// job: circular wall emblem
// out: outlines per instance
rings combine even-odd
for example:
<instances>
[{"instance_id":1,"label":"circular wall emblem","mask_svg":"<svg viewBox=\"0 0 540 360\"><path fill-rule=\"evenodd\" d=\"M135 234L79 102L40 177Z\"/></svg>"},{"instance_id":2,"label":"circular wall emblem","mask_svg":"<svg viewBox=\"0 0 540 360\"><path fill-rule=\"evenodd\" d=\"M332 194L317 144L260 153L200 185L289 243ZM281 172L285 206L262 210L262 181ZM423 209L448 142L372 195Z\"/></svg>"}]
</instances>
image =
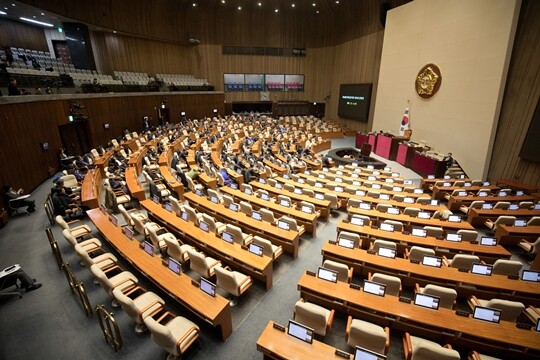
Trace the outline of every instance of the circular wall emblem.
<instances>
[{"instance_id":1,"label":"circular wall emblem","mask_svg":"<svg viewBox=\"0 0 540 360\"><path fill-rule=\"evenodd\" d=\"M442 80L442 76L439 67L436 65L431 63L424 66L419 72L415 80L415 88L418 95L420 97L427 100L433 97L438 91L441 85Z\"/></svg>"}]
</instances>

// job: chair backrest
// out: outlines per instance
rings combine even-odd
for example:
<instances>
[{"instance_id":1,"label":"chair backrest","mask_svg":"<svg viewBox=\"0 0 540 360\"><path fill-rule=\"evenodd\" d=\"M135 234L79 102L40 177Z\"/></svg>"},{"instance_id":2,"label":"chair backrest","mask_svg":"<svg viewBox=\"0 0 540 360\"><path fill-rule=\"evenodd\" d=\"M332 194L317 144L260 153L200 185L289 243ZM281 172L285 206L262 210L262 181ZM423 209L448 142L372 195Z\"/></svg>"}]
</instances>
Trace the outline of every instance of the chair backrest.
<instances>
[{"instance_id":1,"label":"chair backrest","mask_svg":"<svg viewBox=\"0 0 540 360\"><path fill-rule=\"evenodd\" d=\"M135 231L140 234L145 234L145 227L143 223L140 218L135 217L131 217Z\"/></svg>"},{"instance_id":2,"label":"chair backrest","mask_svg":"<svg viewBox=\"0 0 540 360\"><path fill-rule=\"evenodd\" d=\"M424 205L426 205L430 204L431 200L431 198L429 197L419 197L418 199L417 197L416 203Z\"/></svg>"},{"instance_id":3,"label":"chair backrest","mask_svg":"<svg viewBox=\"0 0 540 360\"><path fill-rule=\"evenodd\" d=\"M531 201L521 201L519 204L519 208L522 209L529 209L533 207L534 205L535 204Z\"/></svg>"},{"instance_id":4,"label":"chair backrest","mask_svg":"<svg viewBox=\"0 0 540 360\"><path fill-rule=\"evenodd\" d=\"M540 216L534 216L527 222L527 226L536 226L540 225Z\"/></svg>"},{"instance_id":5,"label":"chair backrest","mask_svg":"<svg viewBox=\"0 0 540 360\"><path fill-rule=\"evenodd\" d=\"M440 297L439 307L452 309L455 301L457 297L457 293L456 290L435 285L431 284L427 284L425 288L422 289L422 293L430 295L434 295Z\"/></svg>"},{"instance_id":6,"label":"chair backrest","mask_svg":"<svg viewBox=\"0 0 540 360\"><path fill-rule=\"evenodd\" d=\"M386 294L394 296L399 296L400 294L401 282L400 278L393 276L388 275L379 273L374 273L371 278L372 281L381 283L386 285Z\"/></svg>"},{"instance_id":7,"label":"chair backrest","mask_svg":"<svg viewBox=\"0 0 540 360\"><path fill-rule=\"evenodd\" d=\"M392 196L392 200L400 202L403 202L405 197L404 195L399 194L395 194Z\"/></svg>"},{"instance_id":8,"label":"chair backrest","mask_svg":"<svg viewBox=\"0 0 540 360\"><path fill-rule=\"evenodd\" d=\"M295 305L294 312L294 320L300 323L313 329L315 333L323 336L326 335L327 321L327 315L328 310L318 305L306 302L297 301Z\"/></svg>"},{"instance_id":9,"label":"chair backrest","mask_svg":"<svg viewBox=\"0 0 540 360\"><path fill-rule=\"evenodd\" d=\"M148 232L149 236L154 248L154 252L155 254L159 254L161 246L160 245L160 239L157 234L155 230L155 228L152 224L148 224L144 226ZM172 234L169 235L173 236Z\"/></svg>"},{"instance_id":10,"label":"chair backrest","mask_svg":"<svg viewBox=\"0 0 540 360\"><path fill-rule=\"evenodd\" d=\"M500 299L492 299L487 302L485 306L495 308L501 310L501 314L500 319L506 321L515 322L520 314L525 310L525 306L523 303L519 302Z\"/></svg>"},{"instance_id":11,"label":"chair backrest","mask_svg":"<svg viewBox=\"0 0 540 360\"><path fill-rule=\"evenodd\" d=\"M101 285L104 290L110 295L112 295L112 290L114 285L109 279L106 275L97 264L94 264L90 266L90 270L91 272Z\"/></svg>"},{"instance_id":12,"label":"chair backrest","mask_svg":"<svg viewBox=\"0 0 540 360\"><path fill-rule=\"evenodd\" d=\"M233 197L227 194L223 194L222 198L223 200L224 205L228 208L232 202L233 204L234 202L234 201Z\"/></svg>"},{"instance_id":13,"label":"chair backrest","mask_svg":"<svg viewBox=\"0 0 540 360\"><path fill-rule=\"evenodd\" d=\"M94 264L94 262L87 252L84 249L81 245L77 244L75 244L74 249L77 254L86 267L89 268Z\"/></svg>"},{"instance_id":14,"label":"chair backrest","mask_svg":"<svg viewBox=\"0 0 540 360\"><path fill-rule=\"evenodd\" d=\"M354 247L357 248L359 247L360 241L360 235L355 233L344 231L340 231L337 237L338 242L340 238L342 238L354 241Z\"/></svg>"},{"instance_id":15,"label":"chair backrest","mask_svg":"<svg viewBox=\"0 0 540 360\"><path fill-rule=\"evenodd\" d=\"M315 197L315 193L312 189L302 188L302 194L310 197L313 198Z\"/></svg>"},{"instance_id":16,"label":"chair backrest","mask_svg":"<svg viewBox=\"0 0 540 360\"><path fill-rule=\"evenodd\" d=\"M377 253L380 247L385 247L393 249L396 249L397 247L396 243L392 241L385 240L379 239L375 239L373 243L372 251L373 250Z\"/></svg>"},{"instance_id":17,"label":"chair backrest","mask_svg":"<svg viewBox=\"0 0 540 360\"><path fill-rule=\"evenodd\" d=\"M145 309L139 309L136 303L129 297L124 294L120 288L116 288L111 292L115 298L121 306L122 310L134 321L138 324L143 324L142 311Z\"/></svg>"},{"instance_id":18,"label":"chair backrest","mask_svg":"<svg viewBox=\"0 0 540 360\"><path fill-rule=\"evenodd\" d=\"M412 246L409 251L409 260L413 260L417 261L422 262L424 256L427 255L435 255L435 251L434 250L430 248L426 248L418 246Z\"/></svg>"},{"instance_id":19,"label":"chair backrest","mask_svg":"<svg viewBox=\"0 0 540 360\"><path fill-rule=\"evenodd\" d=\"M190 269L196 272L200 275L206 278L209 277L209 269L205 260L205 255L193 249L194 250L189 250L187 251L190 261Z\"/></svg>"},{"instance_id":20,"label":"chair backrest","mask_svg":"<svg viewBox=\"0 0 540 360\"><path fill-rule=\"evenodd\" d=\"M459 193L462 192L466 192L466 189L462 188L458 188L458 189L453 190L451 194L453 196L459 196Z\"/></svg>"},{"instance_id":21,"label":"chair backrest","mask_svg":"<svg viewBox=\"0 0 540 360\"><path fill-rule=\"evenodd\" d=\"M275 223L276 219L275 221L274 213L270 210L264 208L260 208L259 211L261 213L263 221L269 222L271 223Z\"/></svg>"},{"instance_id":22,"label":"chair backrest","mask_svg":"<svg viewBox=\"0 0 540 360\"><path fill-rule=\"evenodd\" d=\"M387 212L388 208L391 208L392 206L388 204L387 204L380 203L376 205L376 210L380 212Z\"/></svg>"},{"instance_id":23,"label":"chair backrest","mask_svg":"<svg viewBox=\"0 0 540 360\"><path fill-rule=\"evenodd\" d=\"M215 219L211 216L207 214L203 213L202 214L202 221L209 225L208 226L210 232L216 233L218 229L216 223Z\"/></svg>"},{"instance_id":24,"label":"chair backrest","mask_svg":"<svg viewBox=\"0 0 540 360\"><path fill-rule=\"evenodd\" d=\"M192 342L198 337L200 332L199 327L190 321L182 317L177 316L167 324L172 324L171 328L175 329L182 329L181 333L175 330L175 334L172 333L168 326L162 325L150 316L144 318L144 325L150 330L152 339L155 343L166 351L174 356L181 356L187 349Z\"/></svg>"},{"instance_id":25,"label":"chair backrest","mask_svg":"<svg viewBox=\"0 0 540 360\"><path fill-rule=\"evenodd\" d=\"M213 189L208 188L207 191L207 193L210 198L214 197L219 200L220 198L217 191Z\"/></svg>"},{"instance_id":26,"label":"chair backrest","mask_svg":"<svg viewBox=\"0 0 540 360\"><path fill-rule=\"evenodd\" d=\"M475 230L468 230L462 229L457 231L457 234L460 234L462 237L462 241L467 241L471 242L472 241L476 241L476 240L478 236L478 232Z\"/></svg>"},{"instance_id":27,"label":"chair backrest","mask_svg":"<svg viewBox=\"0 0 540 360\"><path fill-rule=\"evenodd\" d=\"M477 200L470 203L469 208L481 209L485 201Z\"/></svg>"},{"instance_id":28,"label":"chair backrest","mask_svg":"<svg viewBox=\"0 0 540 360\"><path fill-rule=\"evenodd\" d=\"M338 207L338 199L337 195L329 193L324 193L325 200L327 200L330 202L329 207L331 209L337 209Z\"/></svg>"},{"instance_id":29,"label":"chair backrest","mask_svg":"<svg viewBox=\"0 0 540 360\"><path fill-rule=\"evenodd\" d=\"M268 184L273 187L275 187L277 183L278 182L274 179L270 178L268 180Z\"/></svg>"},{"instance_id":30,"label":"chair backrest","mask_svg":"<svg viewBox=\"0 0 540 360\"><path fill-rule=\"evenodd\" d=\"M273 258L274 256L274 248L272 247L272 243L268 240L255 235L253 238L253 242L263 248L263 255L266 256Z\"/></svg>"},{"instance_id":31,"label":"chair backrest","mask_svg":"<svg viewBox=\"0 0 540 360\"><path fill-rule=\"evenodd\" d=\"M75 237L74 237L69 229L64 229L62 232L64 237L73 248L76 244L77 246L77 241Z\"/></svg>"},{"instance_id":32,"label":"chair backrest","mask_svg":"<svg viewBox=\"0 0 540 360\"><path fill-rule=\"evenodd\" d=\"M234 225L230 224L226 224L226 228L225 231L230 233L233 237L234 242L240 244L240 245L244 245L244 235L241 229L238 227Z\"/></svg>"},{"instance_id":33,"label":"chair backrest","mask_svg":"<svg viewBox=\"0 0 540 360\"><path fill-rule=\"evenodd\" d=\"M167 246L167 252L168 256L180 262L181 263L185 261L184 257L181 250L178 240L168 237L164 237L164 240Z\"/></svg>"},{"instance_id":34,"label":"chair backrest","mask_svg":"<svg viewBox=\"0 0 540 360\"><path fill-rule=\"evenodd\" d=\"M493 208L495 209L499 209L506 210L509 208L510 204L510 202L504 201L500 201L496 203Z\"/></svg>"},{"instance_id":35,"label":"chair backrest","mask_svg":"<svg viewBox=\"0 0 540 360\"><path fill-rule=\"evenodd\" d=\"M350 198L349 199L347 203L347 207L358 208L360 204L362 201L358 199Z\"/></svg>"},{"instance_id":36,"label":"chair backrest","mask_svg":"<svg viewBox=\"0 0 540 360\"><path fill-rule=\"evenodd\" d=\"M351 222L353 221L352 219L359 219L363 220L363 225L365 226L369 226L371 222L371 220L368 216L356 214L353 214L351 217Z\"/></svg>"},{"instance_id":37,"label":"chair backrest","mask_svg":"<svg viewBox=\"0 0 540 360\"><path fill-rule=\"evenodd\" d=\"M196 211L192 207L188 205L184 205L183 210L187 213L189 221L194 223L194 224L198 226L199 224L199 222Z\"/></svg>"},{"instance_id":38,"label":"chair backrest","mask_svg":"<svg viewBox=\"0 0 540 360\"><path fill-rule=\"evenodd\" d=\"M472 263L476 262L480 262L480 258L479 257L475 255L463 254L456 254L453 258L449 266L455 268L461 268L470 270L472 267Z\"/></svg>"},{"instance_id":39,"label":"chair backrest","mask_svg":"<svg viewBox=\"0 0 540 360\"><path fill-rule=\"evenodd\" d=\"M180 203L175 197L171 196L169 196L168 199L172 206L172 208L173 212L177 214L179 216L181 215L182 207L180 204Z\"/></svg>"},{"instance_id":40,"label":"chair backrest","mask_svg":"<svg viewBox=\"0 0 540 360\"><path fill-rule=\"evenodd\" d=\"M435 359L440 360L460 360L460 354L455 350L446 348L434 342L419 338L415 338L419 340L413 344L412 355L411 360L431 360Z\"/></svg>"},{"instance_id":41,"label":"chair backrest","mask_svg":"<svg viewBox=\"0 0 540 360\"><path fill-rule=\"evenodd\" d=\"M512 276L518 275L524 265L520 261L516 261L503 259L497 259L493 265L492 272L493 274L510 275L514 275Z\"/></svg>"},{"instance_id":42,"label":"chair backrest","mask_svg":"<svg viewBox=\"0 0 540 360\"><path fill-rule=\"evenodd\" d=\"M512 216L499 216L495 222L495 227L496 227L502 224L507 225L513 225L513 224L516 219L516 217Z\"/></svg>"},{"instance_id":43,"label":"chair backrest","mask_svg":"<svg viewBox=\"0 0 540 360\"><path fill-rule=\"evenodd\" d=\"M279 219L289 224L289 229L293 231L299 231L299 228L295 219L292 218L285 215L284 215Z\"/></svg>"},{"instance_id":44,"label":"chair backrest","mask_svg":"<svg viewBox=\"0 0 540 360\"><path fill-rule=\"evenodd\" d=\"M300 209L306 207L310 209L311 213L315 213L316 211L316 209L314 205L313 204L306 201L301 201L300 204Z\"/></svg>"},{"instance_id":45,"label":"chair backrest","mask_svg":"<svg viewBox=\"0 0 540 360\"><path fill-rule=\"evenodd\" d=\"M380 192L379 191L369 190L366 195L369 197L375 198L379 198L380 194ZM366 185L366 183L363 184Z\"/></svg>"},{"instance_id":46,"label":"chair backrest","mask_svg":"<svg viewBox=\"0 0 540 360\"><path fill-rule=\"evenodd\" d=\"M253 209L252 208L251 204L245 201L240 201L240 208L241 212L242 212L247 215L251 217Z\"/></svg>"},{"instance_id":47,"label":"chair backrest","mask_svg":"<svg viewBox=\"0 0 540 360\"><path fill-rule=\"evenodd\" d=\"M383 355L385 352L387 337L385 330L379 326L362 320L354 319L351 322L347 344L351 346L359 346L372 351L376 352Z\"/></svg>"},{"instance_id":48,"label":"chair backrest","mask_svg":"<svg viewBox=\"0 0 540 360\"><path fill-rule=\"evenodd\" d=\"M399 231L400 233L403 229L403 223L399 221L391 220L384 220L383 222L385 223L394 225L394 231Z\"/></svg>"},{"instance_id":49,"label":"chair backrest","mask_svg":"<svg viewBox=\"0 0 540 360\"><path fill-rule=\"evenodd\" d=\"M71 187L69 188L77 187L79 186L77 180L77 178L72 174L68 174L70 175L65 175L60 178L64 181L64 187Z\"/></svg>"},{"instance_id":50,"label":"chair backrest","mask_svg":"<svg viewBox=\"0 0 540 360\"><path fill-rule=\"evenodd\" d=\"M281 201L288 203L290 207L291 205L292 207L292 201L290 197L288 196L282 195L278 195L278 203L280 204L283 202Z\"/></svg>"},{"instance_id":51,"label":"chair backrest","mask_svg":"<svg viewBox=\"0 0 540 360\"><path fill-rule=\"evenodd\" d=\"M349 282L349 267L346 265L335 261L329 260L325 260L323 264L323 267L330 270L337 271L338 275L338 281L347 282Z\"/></svg>"},{"instance_id":52,"label":"chair backrest","mask_svg":"<svg viewBox=\"0 0 540 360\"><path fill-rule=\"evenodd\" d=\"M404 215L410 215L408 216L416 217L420 211L420 209L418 208L406 207L403 212Z\"/></svg>"},{"instance_id":53,"label":"chair backrest","mask_svg":"<svg viewBox=\"0 0 540 360\"><path fill-rule=\"evenodd\" d=\"M247 189L251 190L251 193L253 193L253 189L251 185L243 183L240 185L240 189L243 193Z\"/></svg>"},{"instance_id":54,"label":"chair backrest","mask_svg":"<svg viewBox=\"0 0 540 360\"><path fill-rule=\"evenodd\" d=\"M122 215L126 224L131 225L133 225L133 222L130 215L129 214L123 206L124 205L119 204L118 207L118 209Z\"/></svg>"},{"instance_id":55,"label":"chair backrest","mask_svg":"<svg viewBox=\"0 0 540 360\"><path fill-rule=\"evenodd\" d=\"M287 183L286 182L283 186L284 189L290 192L294 192L295 187L294 186L294 185Z\"/></svg>"},{"instance_id":56,"label":"chair backrest","mask_svg":"<svg viewBox=\"0 0 540 360\"><path fill-rule=\"evenodd\" d=\"M65 230L65 229L69 229L69 227L65 220L59 215L58 214L55 218L56 222L61 228Z\"/></svg>"},{"instance_id":57,"label":"chair backrest","mask_svg":"<svg viewBox=\"0 0 540 360\"><path fill-rule=\"evenodd\" d=\"M428 236L436 237L439 236L443 236L444 231L443 228L439 227L429 226L424 226L424 230L426 230L427 237Z\"/></svg>"},{"instance_id":58,"label":"chair backrest","mask_svg":"<svg viewBox=\"0 0 540 360\"><path fill-rule=\"evenodd\" d=\"M216 285L231 294L235 296L240 296L238 283L235 277L233 272L219 266L215 268L216 280Z\"/></svg>"}]
</instances>

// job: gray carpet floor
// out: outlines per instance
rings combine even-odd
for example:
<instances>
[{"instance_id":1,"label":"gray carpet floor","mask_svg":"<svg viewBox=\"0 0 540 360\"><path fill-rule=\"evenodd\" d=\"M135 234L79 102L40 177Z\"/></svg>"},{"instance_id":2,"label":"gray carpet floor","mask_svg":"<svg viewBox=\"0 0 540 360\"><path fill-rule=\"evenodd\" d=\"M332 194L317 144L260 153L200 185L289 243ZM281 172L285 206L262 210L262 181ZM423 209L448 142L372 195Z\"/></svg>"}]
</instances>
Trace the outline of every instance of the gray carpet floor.
<instances>
[{"instance_id":1,"label":"gray carpet floor","mask_svg":"<svg viewBox=\"0 0 540 360\"><path fill-rule=\"evenodd\" d=\"M108 295L98 286L93 284L90 272L79 264L79 260L70 246L64 239L58 226L52 226L53 232L65 262L69 262L75 274L84 283L92 306L103 303L108 310L113 312L119 324L124 345L118 354L105 342L95 314L91 317L85 316L80 305L70 291L63 272L58 269L45 234L45 228L50 225L42 205L52 185L52 180L47 180L32 193L32 197L36 202L38 211L29 216L21 215L14 217L0 232L0 270L14 263L20 264L30 277L38 279L44 287L27 294L21 289L23 297L0 297L0 360L37 359L95 359L104 358L127 359L165 359L167 354L150 339L149 332L138 336L134 331L134 323L119 309L112 309ZM241 298L238 306L232 308L234 332L226 342L221 341L217 331L177 304L172 298L144 279L144 275L137 275L144 287L157 293L165 299L168 308L173 312L191 319L201 327L201 336L185 355L183 359L257 359L263 357L256 349L256 341L270 319L285 325L292 316L293 308L300 295L295 284L306 270L315 271L322 261L320 250L324 241L336 238L336 224L347 215L344 211L334 212L329 222L319 221L317 229L317 237L305 236L301 241L298 258L294 261L289 254L284 254L274 266L273 287L268 291L257 281ZM337 313L333 328L323 341L340 349L352 352L345 342L346 315ZM403 359L402 334L393 331L388 359ZM389 163L393 170L401 172L403 177L419 181L419 176L395 163ZM332 140L333 148L354 146L354 137ZM125 260L121 266L138 274ZM109 248L104 240L104 247Z\"/></svg>"}]
</instances>

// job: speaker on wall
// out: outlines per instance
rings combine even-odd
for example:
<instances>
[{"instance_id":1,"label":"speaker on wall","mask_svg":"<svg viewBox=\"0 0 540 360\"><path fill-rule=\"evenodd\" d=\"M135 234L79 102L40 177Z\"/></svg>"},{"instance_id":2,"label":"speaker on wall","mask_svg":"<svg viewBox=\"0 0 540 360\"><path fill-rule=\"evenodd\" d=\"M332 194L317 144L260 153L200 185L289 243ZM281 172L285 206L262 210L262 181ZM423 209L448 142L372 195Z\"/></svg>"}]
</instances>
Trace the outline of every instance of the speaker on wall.
<instances>
[{"instance_id":1,"label":"speaker on wall","mask_svg":"<svg viewBox=\"0 0 540 360\"><path fill-rule=\"evenodd\" d=\"M391 9L391 6L389 2L384 2L380 4L380 21L383 28L385 27L386 19L387 15L387 11Z\"/></svg>"}]
</instances>

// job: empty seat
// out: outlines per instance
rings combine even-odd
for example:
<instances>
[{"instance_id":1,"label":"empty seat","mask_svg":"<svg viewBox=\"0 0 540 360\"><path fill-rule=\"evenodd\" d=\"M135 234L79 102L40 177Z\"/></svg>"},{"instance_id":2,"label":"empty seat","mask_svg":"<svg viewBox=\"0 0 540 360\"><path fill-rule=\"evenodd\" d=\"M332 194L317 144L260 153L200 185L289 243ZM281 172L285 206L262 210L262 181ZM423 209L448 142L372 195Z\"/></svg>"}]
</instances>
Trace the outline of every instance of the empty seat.
<instances>
[{"instance_id":1,"label":"empty seat","mask_svg":"<svg viewBox=\"0 0 540 360\"><path fill-rule=\"evenodd\" d=\"M401 281L399 277L378 273L373 274L369 273L368 278L371 281L377 282L386 285L386 290L385 294L393 296L400 296L401 290L402 290L401 285Z\"/></svg>"},{"instance_id":2,"label":"empty seat","mask_svg":"<svg viewBox=\"0 0 540 360\"><path fill-rule=\"evenodd\" d=\"M257 244L263 248L263 255L268 256L275 260L276 259L280 256L282 255L283 251L282 247L280 246L273 245L269 240L265 239L262 238L258 236L254 236L253 239L253 243Z\"/></svg>"},{"instance_id":3,"label":"empty seat","mask_svg":"<svg viewBox=\"0 0 540 360\"><path fill-rule=\"evenodd\" d=\"M338 278L337 276L338 281L347 282L351 282L353 273L353 268L350 268L346 265L335 261L329 260L325 260L323 264L323 267L337 272L338 274Z\"/></svg>"},{"instance_id":4,"label":"empty seat","mask_svg":"<svg viewBox=\"0 0 540 360\"><path fill-rule=\"evenodd\" d=\"M135 321L136 325L135 329L137 333L142 333L147 329L144 323L144 319L149 316L151 317L162 311L164 306L165 302L161 297L152 292L145 292L133 299L132 299L124 294L121 289L115 288L113 291L113 295L121 306L124 312L129 315L132 320Z\"/></svg>"},{"instance_id":5,"label":"empty seat","mask_svg":"<svg viewBox=\"0 0 540 360\"><path fill-rule=\"evenodd\" d=\"M384 220L383 222L388 224L392 224L394 227L394 231L398 231L399 232L403 231L403 223L399 221L391 220Z\"/></svg>"},{"instance_id":6,"label":"empty seat","mask_svg":"<svg viewBox=\"0 0 540 360\"><path fill-rule=\"evenodd\" d=\"M220 261L210 257L205 256L204 254L199 252L195 250L187 250L188 256L190 260L190 269L196 272L200 275L205 278L210 278L214 276L215 272L215 267L221 266Z\"/></svg>"},{"instance_id":7,"label":"empty seat","mask_svg":"<svg viewBox=\"0 0 540 360\"><path fill-rule=\"evenodd\" d=\"M470 241L468 242L476 241L476 240L478 236L478 232L475 230L468 230L462 229L457 231L457 234L461 235L462 239L462 241Z\"/></svg>"},{"instance_id":8,"label":"empty seat","mask_svg":"<svg viewBox=\"0 0 540 360\"><path fill-rule=\"evenodd\" d=\"M262 216L262 220L268 222L272 224L275 224L276 222L274 215L274 213L270 210L264 208L260 208L259 211L260 212Z\"/></svg>"},{"instance_id":9,"label":"empty seat","mask_svg":"<svg viewBox=\"0 0 540 360\"><path fill-rule=\"evenodd\" d=\"M372 250L376 252L378 252L380 247L384 247L396 250L397 249L397 245L396 243L392 241L379 239L375 239L372 244L370 248Z\"/></svg>"},{"instance_id":10,"label":"empty seat","mask_svg":"<svg viewBox=\"0 0 540 360\"><path fill-rule=\"evenodd\" d=\"M116 288L120 289L123 293L128 294L134 290L138 288L138 280L132 273L128 271L124 271L114 275L109 278L104 270L102 270L100 266L95 264L90 267L90 271L98 282L99 282L104 290L112 297L113 295L113 290ZM114 307L119 307L118 301L113 300L112 305Z\"/></svg>"},{"instance_id":11,"label":"empty seat","mask_svg":"<svg viewBox=\"0 0 540 360\"><path fill-rule=\"evenodd\" d=\"M540 216L534 216L527 222L527 226L539 226L540 224Z\"/></svg>"},{"instance_id":12,"label":"empty seat","mask_svg":"<svg viewBox=\"0 0 540 360\"><path fill-rule=\"evenodd\" d=\"M469 206L461 205L459 210L467 214L472 208L479 209L481 209L485 201L478 200L471 202L471 204Z\"/></svg>"},{"instance_id":13,"label":"empty seat","mask_svg":"<svg viewBox=\"0 0 540 360\"><path fill-rule=\"evenodd\" d=\"M237 297L241 296L253 283L251 277L245 275L239 272L230 270L230 268L218 266L215 270L217 282L217 286L228 292L232 297L230 301L230 306L235 306L237 302Z\"/></svg>"},{"instance_id":14,"label":"empty seat","mask_svg":"<svg viewBox=\"0 0 540 360\"><path fill-rule=\"evenodd\" d=\"M360 346L361 347L383 355L387 354L390 340L390 331L388 327L383 328L379 326L363 320L355 319L349 315L346 328L346 340L348 345L352 347Z\"/></svg>"},{"instance_id":15,"label":"empty seat","mask_svg":"<svg viewBox=\"0 0 540 360\"><path fill-rule=\"evenodd\" d=\"M232 235L233 239L234 242L241 245L245 245L250 241L252 240L253 236L248 234L244 234L240 228L234 225L230 224L226 224L225 226L225 230L224 231L229 233Z\"/></svg>"},{"instance_id":16,"label":"empty seat","mask_svg":"<svg viewBox=\"0 0 540 360\"><path fill-rule=\"evenodd\" d=\"M446 265L450 267L465 269L471 270L472 266L472 264L476 262L480 262L480 258L479 257L475 255L463 254L457 254L452 258L454 259L449 260L444 256L443 255L443 260Z\"/></svg>"},{"instance_id":17,"label":"empty seat","mask_svg":"<svg viewBox=\"0 0 540 360\"><path fill-rule=\"evenodd\" d=\"M188 250L195 250L192 245L185 244L181 244L177 239L170 237L163 238L167 248L167 255L180 263L183 263L189 260Z\"/></svg>"},{"instance_id":18,"label":"empty seat","mask_svg":"<svg viewBox=\"0 0 540 360\"><path fill-rule=\"evenodd\" d=\"M420 210L419 208L406 207L403 212L404 215L407 215L413 217L417 217Z\"/></svg>"},{"instance_id":19,"label":"empty seat","mask_svg":"<svg viewBox=\"0 0 540 360\"><path fill-rule=\"evenodd\" d=\"M422 262L425 255L431 256L435 256L435 252L434 250L430 248L426 248L418 246L413 246L409 249L405 248L405 258L414 261Z\"/></svg>"},{"instance_id":20,"label":"empty seat","mask_svg":"<svg viewBox=\"0 0 540 360\"><path fill-rule=\"evenodd\" d=\"M253 209L250 203L245 201L240 201L240 208L241 212L245 214L250 217L251 217L253 210Z\"/></svg>"},{"instance_id":21,"label":"empty seat","mask_svg":"<svg viewBox=\"0 0 540 360\"><path fill-rule=\"evenodd\" d=\"M211 216L203 213L201 217L201 221L205 222L208 226L209 231L217 234L221 234L225 229L225 224L222 223L217 221Z\"/></svg>"},{"instance_id":22,"label":"empty seat","mask_svg":"<svg viewBox=\"0 0 540 360\"><path fill-rule=\"evenodd\" d=\"M345 231L342 231L338 233L337 240L339 243L339 239L343 238L344 239L350 240L354 242L354 248L358 248L361 246L361 242L360 235L358 234Z\"/></svg>"},{"instance_id":23,"label":"empty seat","mask_svg":"<svg viewBox=\"0 0 540 360\"><path fill-rule=\"evenodd\" d=\"M88 226L77 220L71 221L68 224L59 214L55 219L57 224L64 230L68 229L75 238L77 239L81 238L85 236L91 236L91 228Z\"/></svg>"},{"instance_id":24,"label":"empty seat","mask_svg":"<svg viewBox=\"0 0 540 360\"><path fill-rule=\"evenodd\" d=\"M499 274L509 276L509 275L514 276L518 276L523 266L523 265L520 261L516 261L503 259L497 259L493 265L492 272L494 274Z\"/></svg>"},{"instance_id":25,"label":"empty seat","mask_svg":"<svg viewBox=\"0 0 540 360\"><path fill-rule=\"evenodd\" d=\"M283 221L289 224L289 229L293 231L297 231L301 235L305 232L305 228L304 225L298 225L296 219L283 215L279 220Z\"/></svg>"},{"instance_id":26,"label":"empty seat","mask_svg":"<svg viewBox=\"0 0 540 360\"><path fill-rule=\"evenodd\" d=\"M321 306L311 303L305 302L301 299L295 303L293 319L298 322L308 327L312 328L314 332L322 336L325 336L332 326L334 314L334 310L329 310Z\"/></svg>"},{"instance_id":27,"label":"empty seat","mask_svg":"<svg viewBox=\"0 0 540 360\"><path fill-rule=\"evenodd\" d=\"M392 206L388 204L383 204L381 203L376 205L376 209L377 211L386 213L389 207L390 209Z\"/></svg>"},{"instance_id":28,"label":"empty seat","mask_svg":"<svg viewBox=\"0 0 540 360\"><path fill-rule=\"evenodd\" d=\"M438 227L428 226L424 226L424 230L426 230L426 232L427 236L436 237L442 237L444 232L443 229L444 228Z\"/></svg>"},{"instance_id":29,"label":"empty seat","mask_svg":"<svg viewBox=\"0 0 540 360\"><path fill-rule=\"evenodd\" d=\"M456 351L452 349L450 345L441 346L437 343L421 338L413 336L406 332L403 339L404 352L406 360L460 360L460 354Z\"/></svg>"},{"instance_id":30,"label":"empty seat","mask_svg":"<svg viewBox=\"0 0 540 360\"><path fill-rule=\"evenodd\" d=\"M363 226L369 226L371 222L371 219L367 216L363 215L353 214L350 221L352 224L354 221L354 219L358 219L363 221Z\"/></svg>"},{"instance_id":31,"label":"empty seat","mask_svg":"<svg viewBox=\"0 0 540 360\"><path fill-rule=\"evenodd\" d=\"M499 216L494 223L491 219L489 219L485 221L485 225L492 230L496 230L498 226L503 224L506 225L513 225L515 220L516 220L516 217L512 216Z\"/></svg>"},{"instance_id":32,"label":"empty seat","mask_svg":"<svg viewBox=\"0 0 540 360\"><path fill-rule=\"evenodd\" d=\"M415 292L431 295L437 296L440 298L439 307L447 308L452 309L454 308L456 302L457 294L456 290L432 284L428 284L424 287L420 287L418 283L415 286Z\"/></svg>"},{"instance_id":33,"label":"empty seat","mask_svg":"<svg viewBox=\"0 0 540 360\"><path fill-rule=\"evenodd\" d=\"M520 247L528 253L531 254L536 254L538 251L539 246L540 248L540 237L538 237L537 240L532 243L524 239L521 240L518 244L519 248Z\"/></svg>"},{"instance_id":34,"label":"empty seat","mask_svg":"<svg viewBox=\"0 0 540 360\"><path fill-rule=\"evenodd\" d=\"M424 205L428 205L430 204L432 199L429 197L419 197L418 199L417 197L416 203Z\"/></svg>"},{"instance_id":35,"label":"empty seat","mask_svg":"<svg viewBox=\"0 0 540 360\"><path fill-rule=\"evenodd\" d=\"M144 318L144 324L150 331L152 340L158 345L171 355L175 357L181 357L190 346L200 335L200 330L198 326L189 320L181 316L177 316L163 325L149 316Z\"/></svg>"},{"instance_id":36,"label":"empty seat","mask_svg":"<svg viewBox=\"0 0 540 360\"><path fill-rule=\"evenodd\" d=\"M523 303L519 302L500 299L495 299L487 300L479 299L474 295L468 298L468 303L472 310L476 306L488 307L497 309L501 310L500 319L506 321L515 322L520 314L525 310L525 306Z\"/></svg>"}]
</instances>

